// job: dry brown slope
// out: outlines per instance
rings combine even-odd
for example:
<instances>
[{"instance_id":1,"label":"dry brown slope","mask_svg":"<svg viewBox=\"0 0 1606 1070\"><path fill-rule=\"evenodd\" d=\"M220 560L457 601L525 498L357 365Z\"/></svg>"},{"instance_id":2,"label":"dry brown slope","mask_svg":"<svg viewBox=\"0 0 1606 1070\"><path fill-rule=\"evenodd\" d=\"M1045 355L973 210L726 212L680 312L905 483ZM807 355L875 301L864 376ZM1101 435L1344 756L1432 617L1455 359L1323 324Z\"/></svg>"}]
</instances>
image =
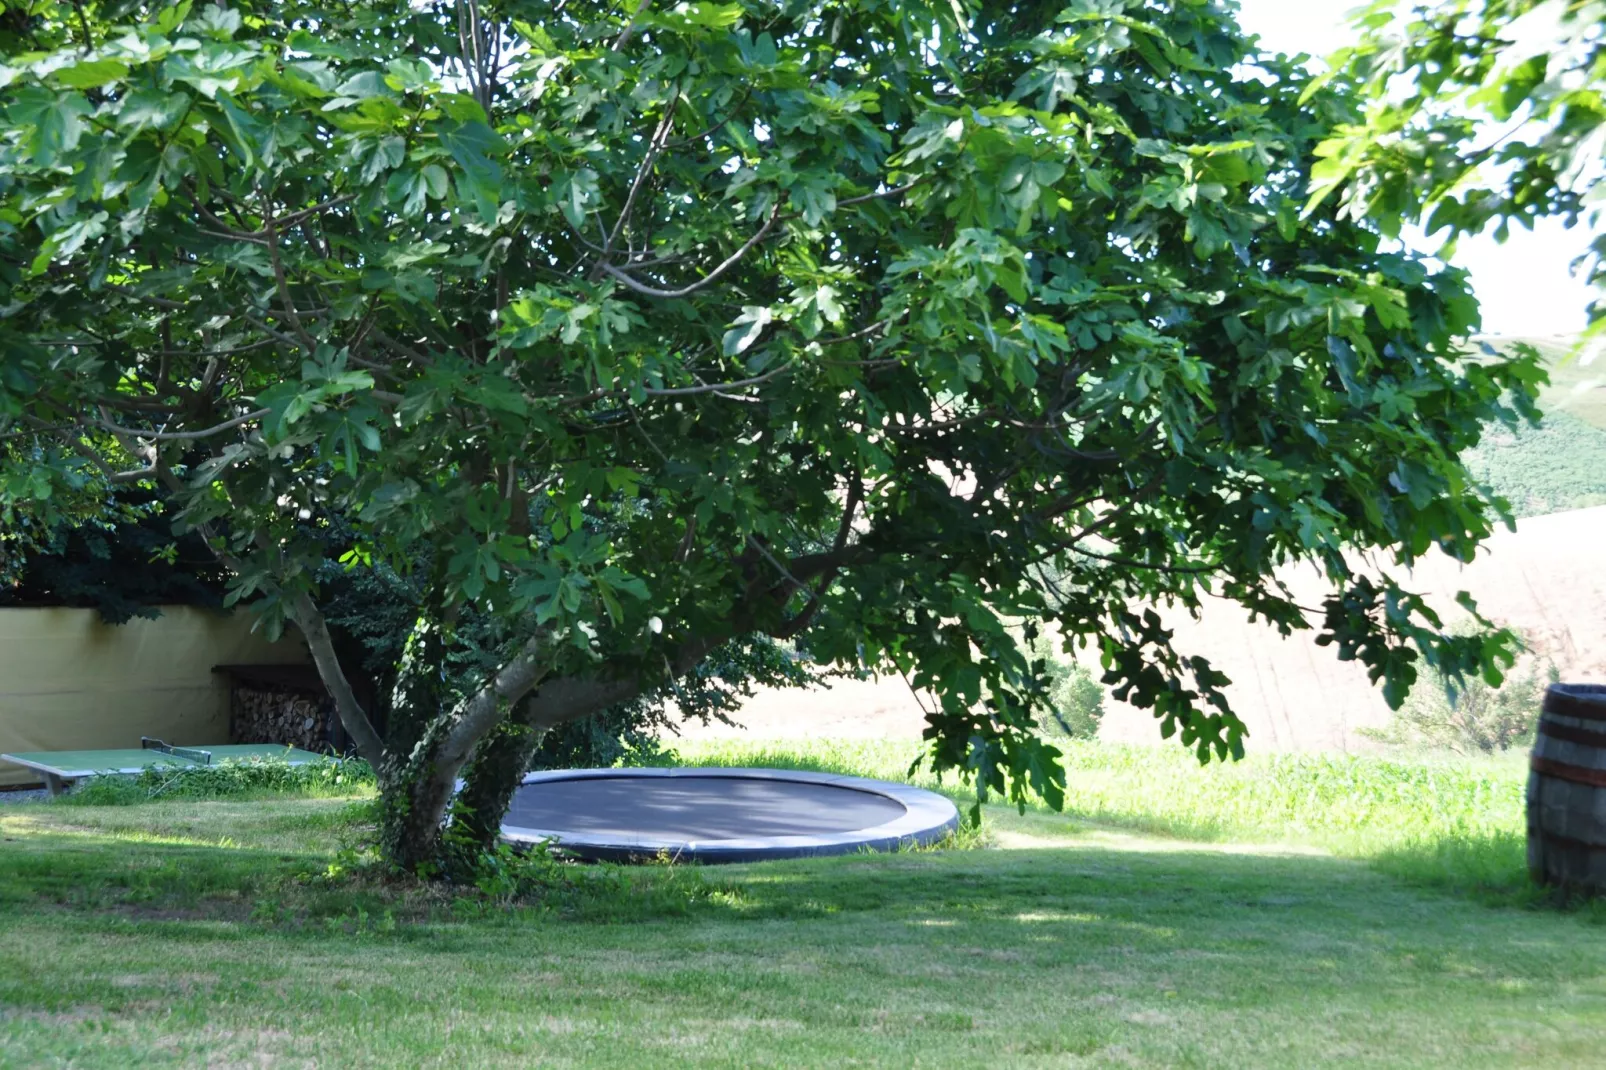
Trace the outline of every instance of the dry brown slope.
<instances>
[{"instance_id":1,"label":"dry brown slope","mask_svg":"<svg viewBox=\"0 0 1606 1070\"><path fill-rule=\"evenodd\" d=\"M1606 506L1522 520L1516 533L1500 532L1470 566L1440 556L1421 565L1411 578L1414 588L1429 595L1452 619L1457 612L1453 599L1457 590L1469 590L1487 615L1526 633L1540 653L1554 661L1569 680L1606 682ZM1229 692L1236 710L1249 726L1253 748L1263 750L1365 750L1370 746L1355 730L1386 723L1389 711L1359 665L1337 662L1330 649L1317 647L1308 633L1284 640L1267 626L1250 624L1241 610L1229 603L1212 603L1198 622L1180 613L1167 613L1179 650L1208 657L1234 681ZM842 683L812 692L766 691L752 699L737 718L745 728L687 726L687 737L850 738L918 737L924 722L919 708L901 679ZM1143 711L1111 701L1103 735L1111 739L1146 743L1159 739L1153 720ZM1318 598L1320 581L1313 575L1294 578L1295 586Z\"/></svg>"}]
</instances>

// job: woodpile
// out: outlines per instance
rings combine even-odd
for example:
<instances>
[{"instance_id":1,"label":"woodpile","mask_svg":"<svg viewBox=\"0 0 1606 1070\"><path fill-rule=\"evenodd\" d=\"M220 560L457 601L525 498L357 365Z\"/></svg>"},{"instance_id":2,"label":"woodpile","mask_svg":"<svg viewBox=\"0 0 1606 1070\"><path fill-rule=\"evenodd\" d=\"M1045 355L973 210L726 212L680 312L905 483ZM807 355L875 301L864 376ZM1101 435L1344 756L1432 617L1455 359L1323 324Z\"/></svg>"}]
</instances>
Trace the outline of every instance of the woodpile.
<instances>
[{"instance_id":1,"label":"woodpile","mask_svg":"<svg viewBox=\"0 0 1606 1070\"><path fill-rule=\"evenodd\" d=\"M230 679L230 740L235 744L261 743L282 744L316 752L341 751L338 721L333 702L310 666L232 665L215 668Z\"/></svg>"},{"instance_id":2,"label":"woodpile","mask_svg":"<svg viewBox=\"0 0 1606 1070\"><path fill-rule=\"evenodd\" d=\"M298 692L236 685L231 696L231 740L237 743L263 743L284 744L315 752L327 750L331 743L332 703L326 699Z\"/></svg>"}]
</instances>

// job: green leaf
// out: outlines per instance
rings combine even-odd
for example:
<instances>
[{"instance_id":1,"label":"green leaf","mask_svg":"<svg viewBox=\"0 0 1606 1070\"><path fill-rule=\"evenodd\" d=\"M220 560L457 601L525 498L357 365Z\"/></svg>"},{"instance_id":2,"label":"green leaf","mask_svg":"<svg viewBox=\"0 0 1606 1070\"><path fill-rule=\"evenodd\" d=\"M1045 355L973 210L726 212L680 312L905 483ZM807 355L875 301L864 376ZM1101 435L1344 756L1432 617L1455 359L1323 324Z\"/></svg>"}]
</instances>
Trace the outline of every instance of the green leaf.
<instances>
[{"instance_id":1,"label":"green leaf","mask_svg":"<svg viewBox=\"0 0 1606 1070\"><path fill-rule=\"evenodd\" d=\"M724 333L722 343L723 354L728 357L737 355L743 352L755 342L772 319L771 310L767 307L745 306L741 314L734 322L733 327Z\"/></svg>"},{"instance_id":2,"label":"green leaf","mask_svg":"<svg viewBox=\"0 0 1606 1070\"><path fill-rule=\"evenodd\" d=\"M226 92L219 92L215 99L217 104L224 114L237 146L243 155L246 167L250 169L255 158L260 151L263 138L263 126L258 120L238 107Z\"/></svg>"},{"instance_id":3,"label":"green leaf","mask_svg":"<svg viewBox=\"0 0 1606 1070\"><path fill-rule=\"evenodd\" d=\"M351 103L374 97L390 98L392 94L384 75L376 71L366 71L353 76L341 83L335 91L340 101ZM331 102L325 110L332 110L338 106L336 102Z\"/></svg>"},{"instance_id":4,"label":"green leaf","mask_svg":"<svg viewBox=\"0 0 1606 1070\"><path fill-rule=\"evenodd\" d=\"M1355 378L1357 370L1356 357L1353 348L1349 343L1335 335L1328 335L1326 342L1328 351L1332 358L1334 366L1346 391L1353 397L1358 393L1358 386Z\"/></svg>"},{"instance_id":5,"label":"green leaf","mask_svg":"<svg viewBox=\"0 0 1606 1070\"><path fill-rule=\"evenodd\" d=\"M807 183L794 187L790 196L790 203L794 209L800 211L806 223L811 226L818 226L835 211L837 200L835 193L829 186L830 179L824 176L811 176Z\"/></svg>"},{"instance_id":6,"label":"green leaf","mask_svg":"<svg viewBox=\"0 0 1606 1070\"><path fill-rule=\"evenodd\" d=\"M200 16L186 20L186 28L214 37L224 39L232 37L241 27L243 23L242 16L239 11L209 3Z\"/></svg>"},{"instance_id":7,"label":"green leaf","mask_svg":"<svg viewBox=\"0 0 1606 1070\"><path fill-rule=\"evenodd\" d=\"M476 205L482 222L494 223L502 201L502 170L490 155L500 153L504 147L502 141L488 125L478 121L464 122L442 121L433 125L441 144L459 165L459 187L467 193L467 199Z\"/></svg>"},{"instance_id":8,"label":"green leaf","mask_svg":"<svg viewBox=\"0 0 1606 1070\"><path fill-rule=\"evenodd\" d=\"M95 88L120 80L128 74L129 67L121 61L113 59L100 59L82 62L55 72L52 76L58 83L69 88L80 89Z\"/></svg>"},{"instance_id":9,"label":"green leaf","mask_svg":"<svg viewBox=\"0 0 1606 1070\"><path fill-rule=\"evenodd\" d=\"M44 88L29 87L15 93L7 110L7 119L24 129L25 143L33 162L40 167L53 167L64 154L75 150L86 127L84 118L91 110L87 101L77 93L58 94Z\"/></svg>"},{"instance_id":10,"label":"green leaf","mask_svg":"<svg viewBox=\"0 0 1606 1070\"><path fill-rule=\"evenodd\" d=\"M556 176L552 185L552 197L562 213L572 226L578 229L585 228L586 216L590 206L600 200L600 193L597 173L589 169L583 169L577 172L561 172Z\"/></svg>"},{"instance_id":11,"label":"green leaf","mask_svg":"<svg viewBox=\"0 0 1606 1070\"><path fill-rule=\"evenodd\" d=\"M367 185L384 172L401 166L406 154L406 142L402 137L393 135L380 140L368 155L361 172L360 183ZM444 184L444 173L442 179Z\"/></svg>"},{"instance_id":12,"label":"green leaf","mask_svg":"<svg viewBox=\"0 0 1606 1070\"><path fill-rule=\"evenodd\" d=\"M341 40L297 29L291 32L286 39L286 46L288 50L315 56L320 56L348 60L355 58L356 53L350 43Z\"/></svg>"},{"instance_id":13,"label":"green leaf","mask_svg":"<svg viewBox=\"0 0 1606 1070\"><path fill-rule=\"evenodd\" d=\"M666 10L647 9L642 12L638 19L644 24L681 32L692 30L725 29L740 22L745 12L740 4L721 4L703 0L684 0Z\"/></svg>"},{"instance_id":14,"label":"green leaf","mask_svg":"<svg viewBox=\"0 0 1606 1070\"><path fill-rule=\"evenodd\" d=\"M190 109L191 99L186 93L141 88L128 91L121 106L114 112L114 120L119 128L135 130L147 128L165 129L178 121Z\"/></svg>"},{"instance_id":15,"label":"green leaf","mask_svg":"<svg viewBox=\"0 0 1606 1070\"><path fill-rule=\"evenodd\" d=\"M401 203L400 211L405 218L416 218L421 216L426 206L426 200L431 188L428 180L423 173L409 169L394 171L386 185L387 198L391 204Z\"/></svg>"},{"instance_id":16,"label":"green leaf","mask_svg":"<svg viewBox=\"0 0 1606 1070\"><path fill-rule=\"evenodd\" d=\"M421 172L431 198L437 200L443 199L448 193L448 177L444 168L436 164L425 165Z\"/></svg>"},{"instance_id":17,"label":"green leaf","mask_svg":"<svg viewBox=\"0 0 1606 1070\"><path fill-rule=\"evenodd\" d=\"M399 92L412 92L435 85L433 70L421 60L398 58L390 61L387 67L386 85Z\"/></svg>"}]
</instances>

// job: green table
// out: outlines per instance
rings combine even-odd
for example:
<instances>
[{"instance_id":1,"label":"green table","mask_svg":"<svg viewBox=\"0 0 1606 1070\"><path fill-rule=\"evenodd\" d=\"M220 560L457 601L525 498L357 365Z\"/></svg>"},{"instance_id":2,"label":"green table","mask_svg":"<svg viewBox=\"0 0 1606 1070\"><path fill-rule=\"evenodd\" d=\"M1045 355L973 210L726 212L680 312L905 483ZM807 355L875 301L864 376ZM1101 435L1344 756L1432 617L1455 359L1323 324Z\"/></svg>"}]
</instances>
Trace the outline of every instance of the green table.
<instances>
[{"instance_id":1,"label":"green table","mask_svg":"<svg viewBox=\"0 0 1606 1070\"><path fill-rule=\"evenodd\" d=\"M29 752L0 754L1 759L39 772L53 795L60 794L69 782L100 775L133 775L157 767L181 768L255 759L281 759L292 765L302 765L324 760L324 756L284 745L264 744L218 745L182 749L205 754L209 760L199 760L153 748Z\"/></svg>"}]
</instances>

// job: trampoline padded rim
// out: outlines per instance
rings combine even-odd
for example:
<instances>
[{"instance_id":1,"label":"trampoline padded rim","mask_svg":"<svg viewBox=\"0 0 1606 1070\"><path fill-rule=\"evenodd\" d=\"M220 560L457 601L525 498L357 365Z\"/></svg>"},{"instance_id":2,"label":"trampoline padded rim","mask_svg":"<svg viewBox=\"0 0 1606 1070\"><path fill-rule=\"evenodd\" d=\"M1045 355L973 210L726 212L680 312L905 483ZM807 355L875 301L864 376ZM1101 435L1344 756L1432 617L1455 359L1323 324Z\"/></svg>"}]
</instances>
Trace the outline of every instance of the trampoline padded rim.
<instances>
[{"instance_id":1,"label":"trampoline padded rim","mask_svg":"<svg viewBox=\"0 0 1606 1070\"><path fill-rule=\"evenodd\" d=\"M763 768L679 767L572 770L552 770L526 774L519 787L560 780L685 778L771 780L856 790L894 800L905 808L905 814L881 825L829 834L688 840L674 838L618 836L598 837L502 824L502 839L514 844L553 843L567 852L592 860L622 861L665 854L675 860L726 863L847 854L864 849L883 851L935 842L959 826L959 813L952 801L939 794L905 784L837 774Z\"/></svg>"}]
</instances>

